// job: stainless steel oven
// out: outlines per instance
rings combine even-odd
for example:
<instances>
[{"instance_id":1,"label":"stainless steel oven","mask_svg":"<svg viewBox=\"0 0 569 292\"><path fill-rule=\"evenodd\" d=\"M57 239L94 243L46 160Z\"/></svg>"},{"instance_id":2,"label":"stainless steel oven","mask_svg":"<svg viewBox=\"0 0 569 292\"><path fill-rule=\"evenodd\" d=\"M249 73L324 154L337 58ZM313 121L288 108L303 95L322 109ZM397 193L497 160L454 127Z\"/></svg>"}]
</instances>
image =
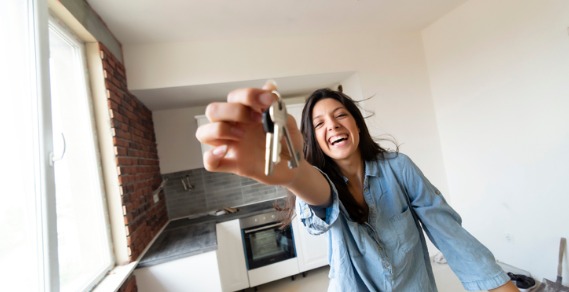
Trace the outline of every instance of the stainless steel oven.
<instances>
[{"instance_id":1,"label":"stainless steel oven","mask_svg":"<svg viewBox=\"0 0 569 292\"><path fill-rule=\"evenodd\" d=\"M291 224L283 229L280 228L280 221L277 220L277 214L275 210L270 212L261 214L241 219L240 220L244 250L248 270L256 269L265 266L288 260L296 257L296 252Z\"/></svg>"}]
</instances>

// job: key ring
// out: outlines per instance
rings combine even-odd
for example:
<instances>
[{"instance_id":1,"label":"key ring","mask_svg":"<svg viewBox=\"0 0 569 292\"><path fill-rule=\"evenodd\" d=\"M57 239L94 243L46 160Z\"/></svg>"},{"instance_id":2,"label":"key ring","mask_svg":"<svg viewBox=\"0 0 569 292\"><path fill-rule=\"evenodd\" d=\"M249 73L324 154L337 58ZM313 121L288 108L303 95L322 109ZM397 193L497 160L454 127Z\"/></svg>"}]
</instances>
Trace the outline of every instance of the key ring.
<instances>
[{"instance_id":1,"label":"key ring","mask_svg":"<svg viewBox=\"0 0 569 292\"><path fill-rule=\"evenodd\" d=\"M280 93L279 94L278 90L274 90L270 92L274 94L278 97L279 102L280 101L282 101L282 99Z\"/></svg>"},{"instance_id":2,"label":"key ring","mask_svg":"<svg viewBox=\"0 0 569 292\"><path fill-rule=\"evenodd\" d=\"M266 133L265 156L265 175L271 175L274 165L278 164L280 160L281 148L281 138L284 137L291 158L288 162L289 168L295 168L299 166L300 155L294 148L290 135L286 126L287 120L287 115L286 106L280 94L277 90L270 91L277 96L278 100L274 101L270 107L263 112L262 119L263 127Z\"/></svg>"}]
</instances>

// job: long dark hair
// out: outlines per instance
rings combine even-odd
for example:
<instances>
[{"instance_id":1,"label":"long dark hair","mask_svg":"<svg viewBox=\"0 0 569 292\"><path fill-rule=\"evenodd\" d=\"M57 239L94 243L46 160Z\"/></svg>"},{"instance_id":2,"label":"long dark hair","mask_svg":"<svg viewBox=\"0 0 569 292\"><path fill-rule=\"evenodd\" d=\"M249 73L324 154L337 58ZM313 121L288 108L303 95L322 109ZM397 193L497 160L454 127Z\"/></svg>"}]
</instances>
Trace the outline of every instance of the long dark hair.
<instances>
[{"instance_id":1,"label":"long dark hair","mask_svg":"<svg viewBox=\"0 0 569 292\"><path fill-rule=\"evenodd\" d=\"M301 130L304 140L304 145L303 150L305 158L308 162L326 173L338 191L339 198L353 221L363 224L367 221L368 214L368 210L359 206L353 196L350 192L341 172L338 166L333 159L324 154L317 141L315 136L312 118L312 111L317 102L324 99L329 98L333 99L341 103L353 117L359 129L360 141L358 146L362 160L369 161L383 158L388 151L380 146L371 136L368 129L364 118L355 101L341 91L337 91L326 88L322 88L315 91L308 97L302 113ZM280 208L288 214L283 221L285 225L291 221L294 215L295 196L289 192L287 199L286 208Z\"/></svg>"}]
</instances>

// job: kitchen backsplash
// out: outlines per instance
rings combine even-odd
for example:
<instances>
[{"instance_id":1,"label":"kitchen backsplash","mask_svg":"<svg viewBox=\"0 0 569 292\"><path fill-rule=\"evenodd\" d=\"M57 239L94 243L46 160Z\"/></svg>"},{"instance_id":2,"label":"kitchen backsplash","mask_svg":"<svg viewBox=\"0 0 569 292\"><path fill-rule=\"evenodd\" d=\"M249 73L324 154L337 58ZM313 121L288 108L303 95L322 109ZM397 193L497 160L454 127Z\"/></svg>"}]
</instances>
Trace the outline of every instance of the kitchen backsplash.
<instances>
[{"instance_id":1,"label":"kitchen backsplash","mask_svg":"<svg viewBox=\"0 0 569 292\"><path fill-rule=\"evenodd\" d=\"M253 180L237 176L232 174L208 172L203 168L167 174L163 175L163 179L168 179L164 187L168 217L172 219L190 216L220 209L221 208L239 206L286 196L287 190L281 187L264 185Z\"/></svg>"}]
</instances>

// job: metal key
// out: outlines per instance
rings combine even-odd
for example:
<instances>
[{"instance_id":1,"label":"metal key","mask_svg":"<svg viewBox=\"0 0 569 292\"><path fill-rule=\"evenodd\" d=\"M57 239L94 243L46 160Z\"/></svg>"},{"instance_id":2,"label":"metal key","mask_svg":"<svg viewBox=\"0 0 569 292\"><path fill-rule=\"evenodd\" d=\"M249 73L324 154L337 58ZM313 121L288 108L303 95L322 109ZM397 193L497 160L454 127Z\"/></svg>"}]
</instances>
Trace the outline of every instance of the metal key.
<instances>
[{"instance_id":1,"label":"metal key","mask_svg":"<svg viewBox=\"0 0 569 292\"><path fill-rule=\"evenodd\" d=\"M265 175L271 175L274 165L280 162L281 145L280 142L283 136L284 136L291 159L288 163L289 168L294 168L298 166L299 162L299 153L294 148L292 140L286 127L287 115L286 107L280 95L277 91L272 91L278 98L263 115L263 123L266 134L265 165Z\"/></svg>"}]
</instances>

